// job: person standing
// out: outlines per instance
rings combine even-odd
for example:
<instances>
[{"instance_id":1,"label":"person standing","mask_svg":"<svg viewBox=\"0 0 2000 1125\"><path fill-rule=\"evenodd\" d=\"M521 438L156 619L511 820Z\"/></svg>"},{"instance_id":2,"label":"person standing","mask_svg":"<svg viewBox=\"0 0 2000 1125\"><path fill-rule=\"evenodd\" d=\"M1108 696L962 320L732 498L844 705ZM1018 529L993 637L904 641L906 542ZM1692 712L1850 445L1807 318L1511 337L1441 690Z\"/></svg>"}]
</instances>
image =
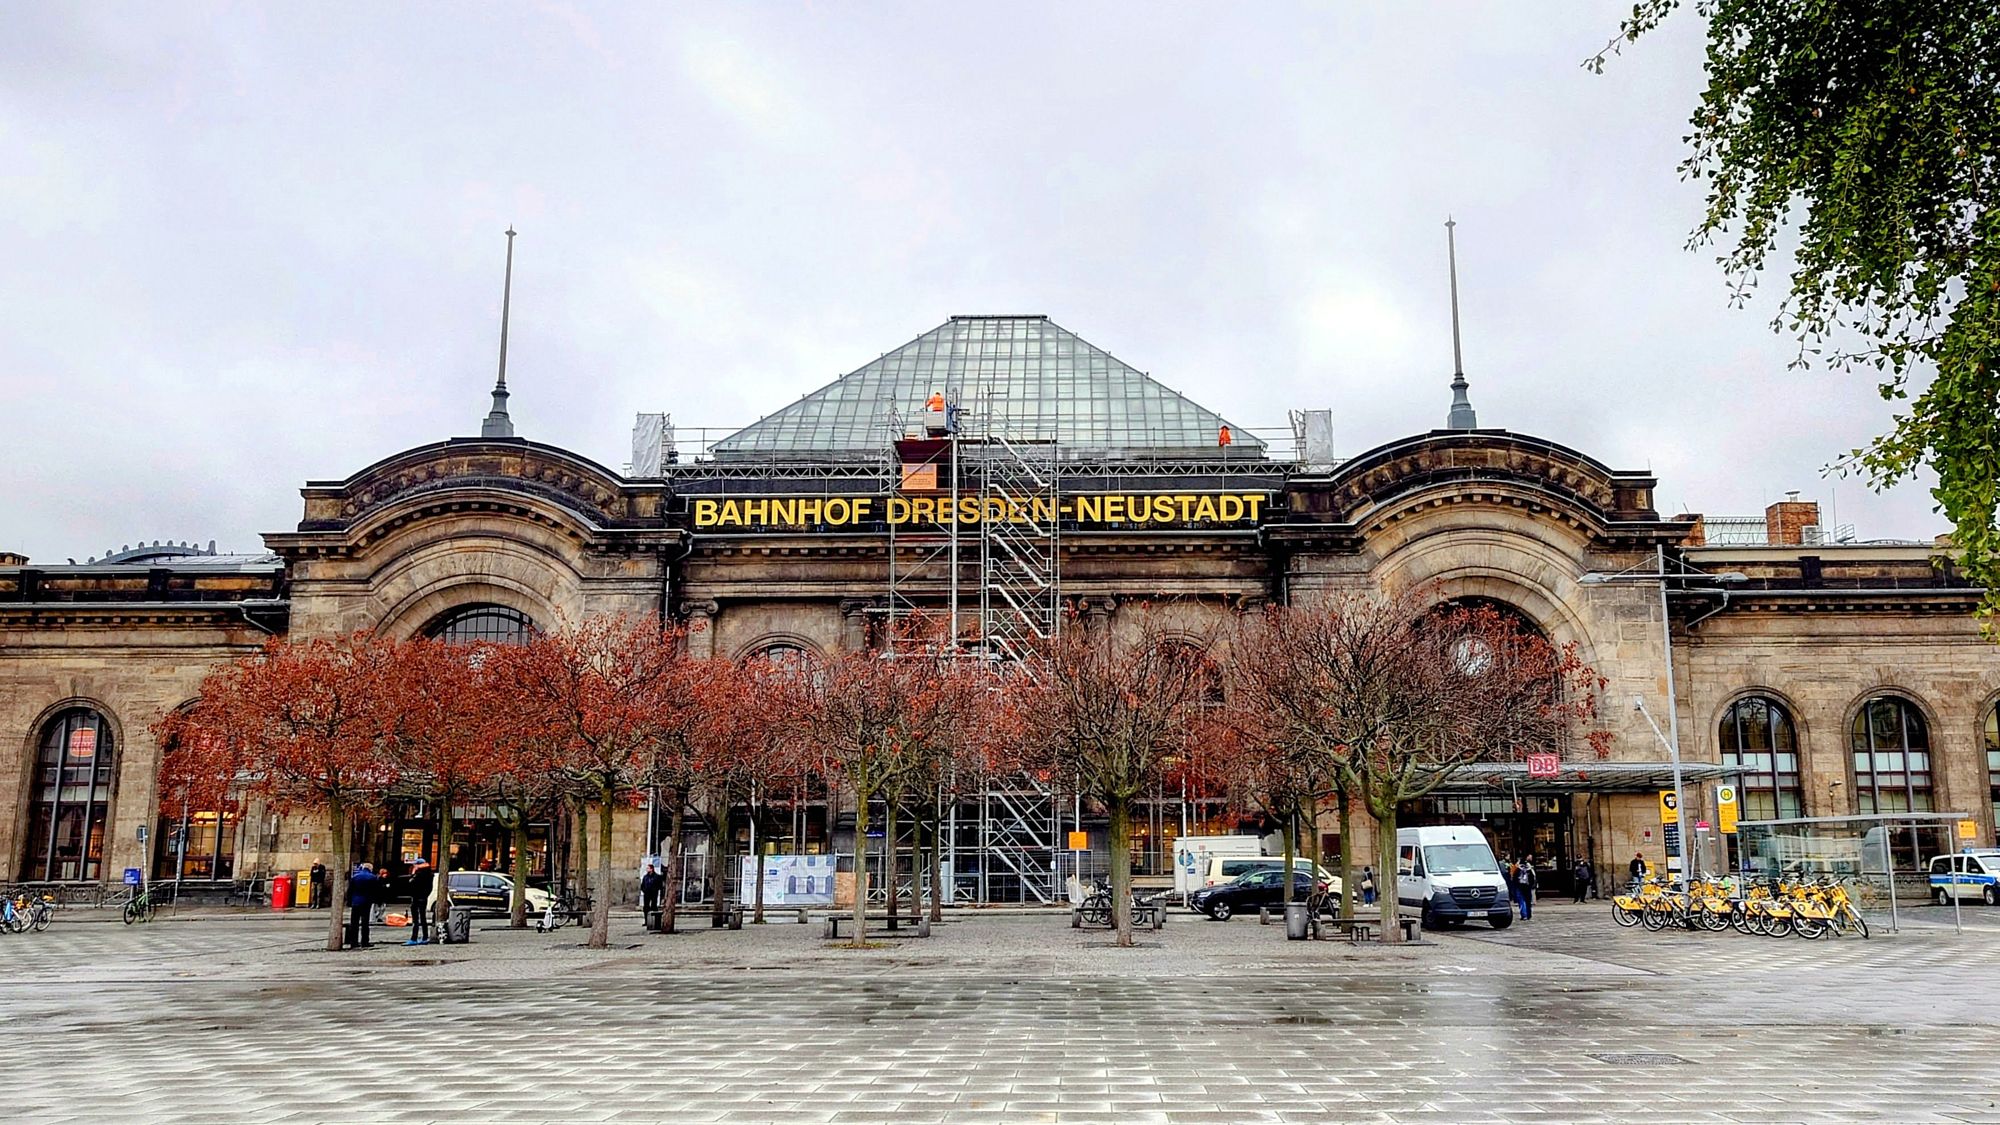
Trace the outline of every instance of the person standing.
<instances>
[{"instance_id":1,"label":"person standing","mask_svg":"<svg viewBox=\"0 0 2000 1125\"><path fill-rule=\"evenodd\" d=\"M349 919L346 929L346 940L348 948L365 948L371 946L371 908L380 882L371 863L363 862L351 874L347 897Z\"/></svg>"},{"instance_id":2,"label":"person standing","mask_svg":"<svg viewBox=\"0 0 2000 1125\"><path fill-rule=\"evenodd\" d=\"M1632 886L1635 891L1642 883L1647 870L1647 865L1642 852L1636 852L1628 867L1628 872Z\"/></svg>"},{"instance_id":3,"label":"person standing","mask_svg":"<svg viewBox=\"0 0 2000 1125\"><path fill-rule=\"evenodd\" d=\"M432 921L432 891L435 884L435 873L426 860L419 856L413 863L407 882L411 905L410 911L412 931L410 941L405 944L417 945L432 943L435 933Z\"/></svg>"},{"instance_id":4,"label":"person standing","mask_svg":"<svg viewBox=\"0 0 2000 1125\"><path fill-rule=\"evenodd\" d=\"M1373 905L1376 901L1377 890L1371 866L1365 865L1361 874L1360 885L1363 905Z\"/></svg>"},{"instance_id":5,"label":"person standing","mask_svg":"<svg viewBox=\"0 0 2000 1125\"><path fill-rule=\"evenodd\" d=\"M657 865L649 861L640 883L643 916L649 922L652 914L659 910L660 899L665 880Z\"/></svg>"},{"instance_id":6,"label":"person standing","mask_svg":"<svg viewBox=\"0 0 2000 1125\"><path fill-rule=\"evenodd\" d=\"M327 870L324 864L317 861L310 866L309 875L311 887L309 901L310 908L322 908L327 907L330 893L327 883Z\"/></svg>"},{"instance_id":7,"label":"person standing","mask_svg":"<svg viewBox=\"0 0 2000 1125\"><path fill-rule=\"evenodd\" d=\"M1579 858L1572 872L1574 899L1576 904L1583 904L1588 896L1594 888L1594 872L1587 858Z\"/></svg>"},{"instance_id":8,"label":"person standing","mask_svg":"<svg viewBox=\"0 0 2000 1125\"><path fill-rule=\"evenodd\" d=\"M1531 919L1533 904L1538 883L1538 878L1533 855L1529 854L1521 862L1517 871L1516 882L1519 896L1520 918L1524 921Z\"/></svg>"}]
</instances>

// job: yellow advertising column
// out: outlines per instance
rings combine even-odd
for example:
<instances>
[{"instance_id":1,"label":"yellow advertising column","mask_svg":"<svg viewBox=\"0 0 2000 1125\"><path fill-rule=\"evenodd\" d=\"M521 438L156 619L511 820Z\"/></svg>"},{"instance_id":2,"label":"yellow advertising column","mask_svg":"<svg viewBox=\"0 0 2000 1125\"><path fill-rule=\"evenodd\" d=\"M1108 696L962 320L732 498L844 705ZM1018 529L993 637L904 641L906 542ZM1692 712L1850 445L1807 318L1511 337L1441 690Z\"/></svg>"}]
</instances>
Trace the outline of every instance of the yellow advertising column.
<instances>
[{"instance_id":1,"label":"yellow advertising column","mask_svg":"<svg viewBox=\"0 0 2000 1125\"><path fill-rule=\"evenodd\" d=\"M1660 790L1659 795L1660 819L1662 824L1666 855L1666 869L1670 879L1679 877L1683 871L1680 819L1677 796L1673 790Z\"/></svg>"},{"instance_id":2,"label":"yellow advertising column","mask_svg":"<svg viewBox=\"0 0 2000 1125\"><path fill-rule=\"evenodd\" d=\"M1732 854L1731 839L1736 834L1739 811L1736 788L1730 784L1720 784L1716 790L1717 827L1724 838L1723 844L1725 859L1730 859ZM1744 865L1740 845L1734 849L1734 869L1728 873L1732 879L1740 873Z\"/></svg>"}]
</instances>

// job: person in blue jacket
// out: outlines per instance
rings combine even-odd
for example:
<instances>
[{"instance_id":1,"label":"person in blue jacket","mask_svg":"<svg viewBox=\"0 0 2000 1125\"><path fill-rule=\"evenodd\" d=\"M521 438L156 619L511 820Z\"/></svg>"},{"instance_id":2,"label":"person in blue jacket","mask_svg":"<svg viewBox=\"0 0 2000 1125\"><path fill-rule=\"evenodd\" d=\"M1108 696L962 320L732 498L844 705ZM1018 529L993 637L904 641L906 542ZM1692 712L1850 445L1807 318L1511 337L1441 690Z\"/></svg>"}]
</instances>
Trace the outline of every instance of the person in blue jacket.
<instances>
[{"instance_id":1,"label":"person in blue jacket","mask_svg":"<svg viewBox=\"0 0 2000 1125\"><path fill-rule=\"evenodd\" d=\"M347 948L366 948L372 945L370 910L382 882L371 863L363 862L351 874L347 897L349 916L345 937Z\"/></svg>"}]
</instances>

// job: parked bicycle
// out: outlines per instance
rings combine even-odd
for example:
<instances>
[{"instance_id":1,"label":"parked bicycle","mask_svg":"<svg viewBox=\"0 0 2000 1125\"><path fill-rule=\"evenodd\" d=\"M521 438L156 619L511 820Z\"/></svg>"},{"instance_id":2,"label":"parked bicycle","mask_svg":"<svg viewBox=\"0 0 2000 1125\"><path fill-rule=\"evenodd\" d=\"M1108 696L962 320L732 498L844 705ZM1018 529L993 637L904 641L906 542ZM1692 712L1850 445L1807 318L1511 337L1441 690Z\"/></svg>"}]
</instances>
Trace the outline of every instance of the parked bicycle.
<instances>
[{"instance_id":1,"label":"parked bicycle","mask_svg":"<svg viewBox=\"0 0 2000 1125\"><path fill-rule=\"evenodd\" d=\"M1733 928L1742 933L1775 937L1796 936L1808 939L1857 935L1867 940L1871 933L1845 884L1830 877L1801 877L1793 873L1742 889L1713 876L1694 878L1685 887L1648 877L1626 894L1613 897L1613 920L1623 927L1642 925L1648 930L1699 929L1715 932Z\"/></svg>"},{"instance_id":2,"label":"parked bicycle","mask_svg":"<svg viewBox=\"0 0 2000 1125\"><path fill-rule=\"evenodd\" d=\"M158 891L151 884L138 887L122 906L122 919L125 924L130 925L136 922L150 922L157 911L164 893Z\"/></svg>"},{"instance_id":3,"label":"parked bicycle","mask_svg":"<svg viewBox=\"0 0 2000 1125\"><path fill-rule=\"evenodd\" d=\"M54 899L46 894L34 897L17 893L6 896L0 904L0 924L6 931L16 933L30 931L39 932L45 930L53 916L56 904Z\"/></svg>"}]
</instances>

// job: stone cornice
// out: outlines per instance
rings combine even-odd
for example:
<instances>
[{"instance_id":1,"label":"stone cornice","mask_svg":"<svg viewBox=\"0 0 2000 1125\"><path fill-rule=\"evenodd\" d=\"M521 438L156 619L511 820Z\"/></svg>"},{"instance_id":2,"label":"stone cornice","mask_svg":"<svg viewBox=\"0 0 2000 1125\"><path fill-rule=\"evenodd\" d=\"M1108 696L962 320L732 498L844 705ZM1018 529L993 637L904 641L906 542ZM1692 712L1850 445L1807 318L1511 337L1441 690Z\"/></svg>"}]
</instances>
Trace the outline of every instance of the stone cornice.
<instances>
[{"instance_id":1,"label":"stone cornice","mask_svg":"<svg viewBox=\"0 0 2000 1125\"><path fill-rule=\"evenodd\" d=\"M527 494L560 504L594 527L659 523L662 489L631 484L603 467L566 450L518 439L454 439L404 451L378 462L341 481L314 481L301 490L307 505L300 533L352 526L370 514L409 496L462 489Z\"/></svg>"}]
</instances>

